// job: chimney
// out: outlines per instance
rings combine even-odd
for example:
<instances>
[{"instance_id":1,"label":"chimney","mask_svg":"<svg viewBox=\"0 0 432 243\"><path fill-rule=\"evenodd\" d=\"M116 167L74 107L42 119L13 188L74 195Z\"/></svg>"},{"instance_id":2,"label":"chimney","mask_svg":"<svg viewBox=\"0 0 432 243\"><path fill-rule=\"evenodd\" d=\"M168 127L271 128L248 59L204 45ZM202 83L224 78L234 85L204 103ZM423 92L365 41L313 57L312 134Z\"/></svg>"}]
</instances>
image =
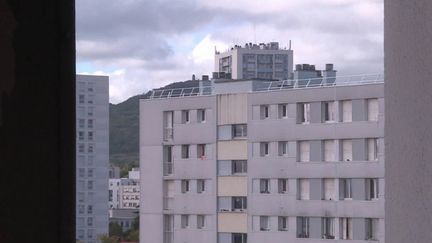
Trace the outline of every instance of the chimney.
<instances>
[{"instance_id":1,"label":"chimney","mask_svg":"<svg viewBox=\"0 0 432 243\"><path fill-rule=\"evenodd\" d=\"M334 65L332 64L326 64L326 69L324 70L329 71L333 71Z\"/></svg>"},{"instance_id":2,"label":"chimney","mask_svg":"<svg viewBox=\"0 0 432 243\"><path fill-rule=\"evenodd\" d=\"M208 81L209 80L209 76L207 75L202 75L202 80L204 81Z\"/></svg>"},{"instance_id":3,"label":"chimney","mask_svg":"<svg viewBox=\"0 0 432 243\"><path fill-rule=\"evenodd\" d=\"M192 80L195 81L196 80L195 75L194 73L192 76Z\"/></svg>"}]
</instances>

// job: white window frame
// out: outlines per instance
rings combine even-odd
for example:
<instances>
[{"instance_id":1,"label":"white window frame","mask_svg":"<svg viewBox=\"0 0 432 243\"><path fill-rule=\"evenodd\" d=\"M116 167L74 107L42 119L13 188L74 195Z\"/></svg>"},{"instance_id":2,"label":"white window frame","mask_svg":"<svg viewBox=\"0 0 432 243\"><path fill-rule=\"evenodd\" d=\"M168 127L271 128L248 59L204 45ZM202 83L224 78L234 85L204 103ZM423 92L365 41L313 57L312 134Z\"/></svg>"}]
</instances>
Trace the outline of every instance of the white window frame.
<instances>
[{"instance_id":1,"label":"white window frame","mask_svg":"<svg viewBox=\"0 0 432 243\"><path fill-rule=\"evenodd\" d=\"M182 193L186 193L190 192L190 180L181 180L181 191Z\"/></svg>"},{"instance_id":2,"label":"white window frame","mask_svg":"<svg viewBox=\"0 0 432 243\"><path fill-rule=\"evenodd\" d=\"M368 111L368 121L378 121L379 117L379 103L377 98L367 99L368 107L367 106Z\"/></svg>"},{"instance_id":3,"label":"white window frame","mask_svg":"<svg viewBox=\"0 0 432 243\"><path fill-rule=\"evenodd\" d=\"M352 100L345 100L343 101L342 102L342 122L352 122Z\"/></svg>"},{"instance_id":4,"label":"white window frame","mask_svg":"<svg viewBox=\"0 0 432 243\"><path fill-rule=\"evenodd\" d=\"M336 106L334 101L327 101L329 102L324 102L324 122L327 123L331 123L335 122L335 108Z\"/></svg>"},{"instance_id":5,"label":"white window frame","mask_svg":"<svg viewBox=\"0 0 432 243\"><path fill-rule=\"evenodd\" d=\"M278 193L280 194L284 194L288 192L288 179L283 178L279 178L278 181Z\"/></svg>"},{"instance_id":6,"label":"white window frame","mask_svg":"<svg viewBox=\"0 0 432 243\"><path fill-rule=\"evenodd\" d=\"M288 231L288 217L286 216L278 216L278 230L281 231Z\"/></svg>"},{"instance_id":7,"label":"white window frame","mask_svg":"<svg viewBox=\"0 0 432 243\"><path fill-rule=\"evenodd\" d=\"M182 215L181 216L181 228L184 229L188 228L189 226L189 215L184 214Z\"/></svg>"},{"instance_id":8,"label":"white window frame","mask_svg":"<svg viewBox=\"0 0 432 243\"><path fill-rule=\"evenodd\" d=\"M269 156L269 144L270 146L269 142L260 142L260 156L262 157Z\"/></svg>"},{"instance_id":9,"label":"white window frame","mask_svg":"<svg viewBox=\"0 0 432 243\"><path fill-rule=\"evenodd\" d=\"M197 227L198 229L202 229L205 228L205 215L197 215Z\"/></svg>"},{"instance_id":10,"label":"white window frame","mask_svg":"<svg viewBox=\"0 0 432 243\"><path fill-rule=\"evenodd\" d=\"M182 123L185 124L190 123L190 111L188 110L183 110L181 111L181 115Z\"/></svg>"},{"instance_id":11,"label":"white window frame","mask_svg":"<svg viewBox=\"0 0 432 243\"><path fill-rule=\"evenodd\" d=\"M206 189L206 181L203 179L198 179L197 182L197 193L205 193Z\"/></svg>"},{"instance_id":12,"label":"white window frame","mask_svg":"<svg viewBox=\"0 0 432 243\"><path fill-rule=\"evenodd\" d=\"M343 139L342 141L341 139L342 145L342 161L347 162L352 162L353 160L353 152L352 139Z\"/></svg>"},{"instance_id":13,"label":"white window frame","mask_svg":"<svg viewBox=\"0 0 432 243\"><path fill-rule=\"evenodd\" d=\"M270 229L270 227L269 216L261 216L259 217L260 223L260 231L269 231Z\"/></svg>"},{"instance_id":14,"label":"white window frame","mask_svg":"<svg viewBox=\"0 0 432 243\"><path fill-rule=\"evenodd\" d=\"M327 162L332 162L336 161L336 151L335 140L324 140L324 161Z\"/></svg>"},{"instance_id":15,"label":"white window frame","mask_svg":"<svg viewBox=\"0 0 432 243\"><path fill-rule=\"evenodd\" d=\"M197 112L197 121L200 123L205 123L206 121L206 109L198 109Z\"/></svg>"},{"instance_id":16,"label":"white window frame","mask_svg":"<svg viewBox=\"0 0 432 243\"><path fill-rule=\"evenodd\" d=\"M298 142L299 150L298 148L299 154L299 162L309 162L310 160L310 141L300 141Z\"/></svg>"},{"instance_id":17,"label":"white window frame","mask_svg":"<svg viewBox=\"0 0 432 243\"><path fill-rule=\"evenodd\" d=\"M369 138L368 141L368 161L378 161L378 154L379 150L378 143L378 138Z\"/></svg>"},{"instance_id":18,"label":"white window frame","mask_svg":"<svg viewBox=\"0 0 432 243\"><path fill-rule=\"evenodd\" d=\"M340 239L345 240L352 240L353 238L353 231L352 218L340 218Z\"/></svg>"},{"instance_id":19,"label":"white window frame","mask_svg":"<svg viewBox=\"0 0 432 243\"><path fill-rule=\"evenodd\" d=\"M261 194L269 194L271 189L270 188L270 183L271 183L270 179L260 179L259 182L260 187L259 189Z\"/></svg>"},{"instance_id":20,"label":"white window frame","mask_svg":"<svg viewBox=\"0 0 432 243\"><path fill-rule=\"evenodd\" d=\"M278 150L279 150L278 152L279 156L288 156L289 154L289 145L288 141L279 141L278 144Z\"/></svg>"}]
</instances>

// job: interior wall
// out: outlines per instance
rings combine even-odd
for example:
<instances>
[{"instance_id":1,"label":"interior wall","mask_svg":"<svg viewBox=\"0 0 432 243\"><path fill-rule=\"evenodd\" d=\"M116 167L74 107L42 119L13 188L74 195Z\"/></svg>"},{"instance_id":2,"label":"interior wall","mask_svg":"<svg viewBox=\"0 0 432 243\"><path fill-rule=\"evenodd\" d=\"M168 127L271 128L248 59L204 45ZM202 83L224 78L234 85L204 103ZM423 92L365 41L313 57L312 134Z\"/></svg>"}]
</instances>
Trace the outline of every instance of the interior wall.
<instances>
[{"instance_id":1,"label":"interior wall","mask_svg":"<svg viewBox=\"0 0 432 243\"><path fill-rule=\"evenodd\" d=\"M0 158L0 184L1 188L0 205L0 242L75 242L75 190L74 186L75 170L75 113L74 109L75 103L74 85L75 73L75 9L73 0L56 1L52 0L26 1L22 0L0 0Z\"/></svg>"}]
</instances>

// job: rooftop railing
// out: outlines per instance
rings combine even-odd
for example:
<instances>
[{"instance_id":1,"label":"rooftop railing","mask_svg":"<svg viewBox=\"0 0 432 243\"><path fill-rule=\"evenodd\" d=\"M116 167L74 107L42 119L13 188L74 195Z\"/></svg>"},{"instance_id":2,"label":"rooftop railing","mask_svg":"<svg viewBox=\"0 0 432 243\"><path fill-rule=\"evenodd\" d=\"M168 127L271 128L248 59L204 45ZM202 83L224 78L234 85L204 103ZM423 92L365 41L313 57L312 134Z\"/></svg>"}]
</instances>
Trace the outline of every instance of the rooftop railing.
<instances>
[{"instance_id":1,"label":"rooftop railing","mask_svg":"<svg viewBox=\"0 0 432 243\"><path fill-rule=\"evenodd\" d=\"M382 83L384 82L384 74L365 74L363 75L337 76L338 77L323 77L307 79L287 80L273 81L257 80L257 84L252 92L283 90L287 89L300 89L326 87L336 87L360 85ZM152 90L148 99L158 99L179 97L202 96L213 95L213 86L204 86L202 87L194 87L171 89L158 89Z\"/></svg>"}]
</instances>

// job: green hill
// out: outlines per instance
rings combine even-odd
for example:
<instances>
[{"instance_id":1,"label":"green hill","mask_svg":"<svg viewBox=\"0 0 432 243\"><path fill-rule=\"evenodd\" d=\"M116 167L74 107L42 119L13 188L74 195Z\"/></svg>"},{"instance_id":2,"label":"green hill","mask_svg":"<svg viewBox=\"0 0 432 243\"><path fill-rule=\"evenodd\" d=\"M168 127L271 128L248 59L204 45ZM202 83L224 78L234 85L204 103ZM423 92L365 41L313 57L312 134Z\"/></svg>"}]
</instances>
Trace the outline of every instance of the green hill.
<instances>
[{"instance_id":1,"label":"green hill","mask_svg":"<svg viewBox=\"0 0 432 243\"><path fill-rule=\"evenodd\" d=\"M109 107L110 113L109 117L110 127L110 139L109 143L110 147L110 164L121 167L123 173L133 166L139 166L139 100L149 96L150 92L143 94L134 96L121 103L115 105L110 103ZM190 81L178 82L172 83L159 89L170 89L194 87L198 87L198 81L188 80Z\"/></svg>"}]
</instances>

